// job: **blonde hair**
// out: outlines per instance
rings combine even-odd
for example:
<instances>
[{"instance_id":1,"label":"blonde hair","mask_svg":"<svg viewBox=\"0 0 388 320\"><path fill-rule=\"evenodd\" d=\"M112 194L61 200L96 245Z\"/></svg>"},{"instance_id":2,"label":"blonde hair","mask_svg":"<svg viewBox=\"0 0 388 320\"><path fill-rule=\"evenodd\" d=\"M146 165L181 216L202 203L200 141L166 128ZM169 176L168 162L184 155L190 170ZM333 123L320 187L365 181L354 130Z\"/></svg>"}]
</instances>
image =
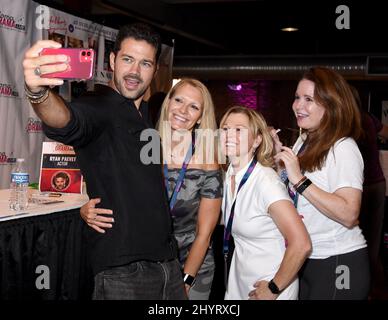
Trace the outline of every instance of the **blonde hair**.
<instances>
[{"instance_id":1,"label":"blonde hair","mask_svg":"<svg viewBox=\"0 0 388 320\"><path fill-rule=\"evenodd\" d=\"M255 152L256 158L263 166L272 167L274 163L273 156L273 140L270 134L267 124L265 120L261 114L253 110L246 107L240 106L233 106L232 108L228 109L222 118L220 123L220 127L222 127L228 117L232 114L243 114L248 117L249 127L255 139L259 134L262 138L262 140Z\"/></svg>"},{"instance_id":2,"label":"blonde hair","mask_svg":"<svg viewBox=\"0 0 388 320\"><path fill-rule=\"evenodd\" d=\"M195 79L189 78L184 78L173 87L170 90L167 94L162 104L160 117L156 126L162 140L162 146L164 141L167 141L169 132L164 124L168 121L168 106L170 101L174 96L177 90L187 85L191 86L199 90L203 99L202 112L200 119L200 124L194 128L203 130L198 130L199 134L196 141L196 152L204 152L201 154L206 154L206 149L213 148L214 151L216 146L214 136L214 134L217 128L215 117L214 106L210 92L203 83ZM210 139L204 139L207 137L202 137L203 134L209 134L209 130L205 130L210 128L213 138L211 141L211 146L205 144L203 140L207 141Z\"/></svg>"}]
</instances>

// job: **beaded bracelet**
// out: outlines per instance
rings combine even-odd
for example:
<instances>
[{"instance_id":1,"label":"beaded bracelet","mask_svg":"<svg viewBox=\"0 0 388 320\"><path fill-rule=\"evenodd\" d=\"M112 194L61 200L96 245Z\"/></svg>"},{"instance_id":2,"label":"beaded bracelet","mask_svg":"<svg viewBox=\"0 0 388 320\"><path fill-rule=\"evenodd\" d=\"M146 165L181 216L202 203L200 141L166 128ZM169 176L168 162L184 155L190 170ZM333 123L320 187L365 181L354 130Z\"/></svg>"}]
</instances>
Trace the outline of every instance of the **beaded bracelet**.
<instances>
[{"instance_id":1,"label":"beaded bracelet","mask_svg":"<svg viewBox=\"0 0 388 320\"><path fill-rule=\"evenodd\" d=\"M31 104L38 104L42 103L47 100L47 99L49 96L50 90L47 90L45 91L43 96L39 98L31 98L27 96L27 98Z\"/></svg>"},{"instance_id":2,"label":"beaded bracelet","mask_svg":"<svg viewBox=\"0 0 388 320\"><path fill-rule=\"evenodd\" d=\"M25 82L24 83L24 88L26 96L31 98L36 99L43 97L47 90L48 92L49 88L50 87L46 87L41 90L42 91L36 92L37 93L31 91Z\"/></svg>"},{"instance_id":3,"label":"beaded bracelet","mask_svg":"<svg viewBox=\"0 0 388 320\"><path fill-rule=\"evenodd\" d=\"M44 102L48 98L49 94L49 87L46 87L42 90L36 93L32 92L25 83L24 85L25 93L27 98L31 104L39 104Z\"/></svg>"}]
</instances>

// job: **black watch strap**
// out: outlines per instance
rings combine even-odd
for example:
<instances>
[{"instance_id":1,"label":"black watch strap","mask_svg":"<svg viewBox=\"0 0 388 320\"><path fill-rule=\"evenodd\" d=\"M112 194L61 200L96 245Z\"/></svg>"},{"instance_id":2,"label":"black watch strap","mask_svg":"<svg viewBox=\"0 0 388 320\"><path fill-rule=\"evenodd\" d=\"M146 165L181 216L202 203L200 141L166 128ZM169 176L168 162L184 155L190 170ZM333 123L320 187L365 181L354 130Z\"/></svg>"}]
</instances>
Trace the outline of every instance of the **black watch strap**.
<instances>
[{"instance_id":1,"label":"black watch strap","mask_svg":"<svg viewBox=\"0 0 388 320\"><path fill-rule=\"evenodd\" d=\"M184 283L190 286L190 287L194 285L195 281L195 277L194 277L189 274L185 273L183 277Z\"/></svg>"},{"instance_id":2,"label":"black watch strap","mask_svg":"<svg viewBox=\"0 0 388 320\"><path fill-rule=\"evenodd\" d=\"M297 187L296 190L299 194L302 194L306 188L310 186L312 183L310 179L307 179Z\"/></svg>"},{"instance_id":3,"label":"black watch strap","mask_svg":"<svg viewBox=\"0 0 388 320\"><path fill-rule=\"evenodd\" d=\"M268 287L273 294L279 294L280 292L279 288L278 287L274 281L273 280L273 279L269 281L268 286Z\"/></svg>"}]
</instances>

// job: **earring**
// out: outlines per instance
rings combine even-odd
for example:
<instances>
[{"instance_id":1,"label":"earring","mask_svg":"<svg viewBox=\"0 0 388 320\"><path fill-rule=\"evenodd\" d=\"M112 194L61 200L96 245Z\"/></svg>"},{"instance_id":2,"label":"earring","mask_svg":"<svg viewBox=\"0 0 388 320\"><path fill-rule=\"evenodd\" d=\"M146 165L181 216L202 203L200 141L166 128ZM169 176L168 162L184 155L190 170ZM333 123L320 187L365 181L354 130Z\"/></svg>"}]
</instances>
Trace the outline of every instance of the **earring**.
<instances>
[{"instance_id":1,"label":"earring","mask_svg":"<svg viewBox=\"0 0 388 320\"><path fill-rule=\"evenodd\" d=\"M302 134L302 129L303 128L299 127L299 136L303 135Z\"/></svg>"}]
</instances>

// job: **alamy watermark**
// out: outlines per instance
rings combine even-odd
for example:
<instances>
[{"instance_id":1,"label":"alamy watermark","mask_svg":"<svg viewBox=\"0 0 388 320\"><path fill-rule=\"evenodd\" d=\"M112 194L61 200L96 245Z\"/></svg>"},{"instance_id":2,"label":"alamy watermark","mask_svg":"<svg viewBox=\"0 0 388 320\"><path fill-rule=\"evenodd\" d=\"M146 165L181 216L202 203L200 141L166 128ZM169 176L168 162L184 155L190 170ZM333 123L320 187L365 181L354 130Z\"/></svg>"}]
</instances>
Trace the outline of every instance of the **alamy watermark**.
<instances>
[{"instance_id":1,"label":"alamy watermark","mask_svg":"<svg viewBox=\"0 0 388 320\"><path fill-rule=\"evenodd\" d=\"M349 290L350 288L350 270L348 266L344 265L338 265L335 271L337 275L340 275L336 278L335 285L338 290Z\"/></svg>"},{"instance_id":2,"label":"alamy watermark","mask_svg":"<svg viewBox=\"0 0 388 320\"><path fill-rule=\"evenodd\" d=\"M340 30L345 29L350 29L350 10L348 6L344 5L340 5L336 7L336 14L339 14L339 16L337 17L335 22L336 28Z\"/></svg>"},{"instance_id":3,"label":"alamy watermark","mask_svg":"<svg viewBox=\"0 0 388 320\"><path fill-rule=\"evenodd\" d=\"M38 15L35 21L35 25L38 30L47 29L49 29L50 25L50 8L44 5L40 5L36 7L35 13Z\"/></svg>"},{"instance_id":4,"label":"alamy watermark","mask_svg":"<svg viewBox=\"0 0 388 320\"><path fill-rule=\"evenodd\" d=\"M230 156L231 154L240 155L248 154L249 145L249 130L245 129L218 129L214 130L210 129L195 129L195 152L193 156L192 163L202 165L218 163L219 164L227 164L226 153ZM162 142L159 132L154 129L146 129L141 132L140 137L140 141L147 142L142 148L140 152L140 160L144 165L165 163L170 164L182 164L187 154L190 150L193 136L191 130L171 130L170 125L166 125L163 132Z\"/></svg>"},{"instance_id":5,"label":"alamy watermark","mask_svg":"<svg viewBox=\"0 0 388 320\"><path fill-rule=\"evenodd\" d=\"M40 265L36 267L36 269L35 273L40 275L38 276L37 277L35 283L36 288L39 290L46 289L44 290L49 290L50 288L50 270L48 266L44 265Z\"/></svg>"}]
</instances>

